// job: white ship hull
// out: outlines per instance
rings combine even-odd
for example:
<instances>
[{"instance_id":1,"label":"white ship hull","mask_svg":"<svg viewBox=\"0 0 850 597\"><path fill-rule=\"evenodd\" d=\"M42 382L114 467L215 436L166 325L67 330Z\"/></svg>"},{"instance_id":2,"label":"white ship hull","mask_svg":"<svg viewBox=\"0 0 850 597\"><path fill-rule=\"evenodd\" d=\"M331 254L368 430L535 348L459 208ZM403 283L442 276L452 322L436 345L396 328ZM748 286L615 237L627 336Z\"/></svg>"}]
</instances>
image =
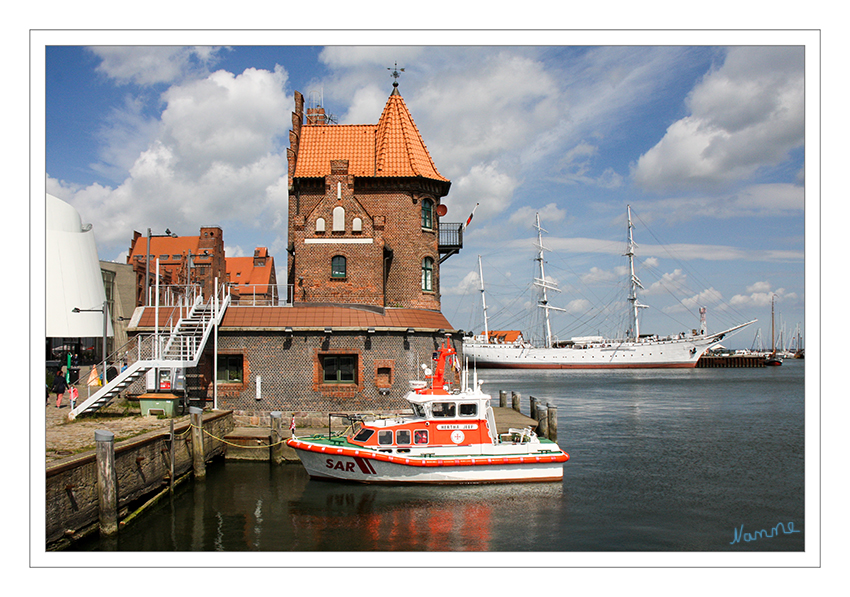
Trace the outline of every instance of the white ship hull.
<instances>
[{"instance_id":1,"label":"white ship hull","mask_svg":"<svg viewBox=\"0 0 850 597\"><path fill-rule=\"evenodd\" d=\"M290 440L289 445L294 448L307 472L312 478L375 484L466 484L548 482L559 481L563 479L563 465L566 459L560 454L523 455L503 456L497 454L476 456L447 456L430 458L395 456L367 451L338 450L330 449L323 451L298 440Z\"/></svg>"},{"instance_id":2,"label":"white ship hull","mask_svg":"<svg viewBox=\"0 0 850 597\"><path fill-rule=\"evenodd\" d=\"M584 347L540 348L527 345L497 344L469 340L463 344L464 357L479 368L574 369L667 368L693 368L706 350L721 339L724 333L710 336L692 336L681 339L645 341L641 342L613 341L590 345Z\"/></svg>"}]
</instances>

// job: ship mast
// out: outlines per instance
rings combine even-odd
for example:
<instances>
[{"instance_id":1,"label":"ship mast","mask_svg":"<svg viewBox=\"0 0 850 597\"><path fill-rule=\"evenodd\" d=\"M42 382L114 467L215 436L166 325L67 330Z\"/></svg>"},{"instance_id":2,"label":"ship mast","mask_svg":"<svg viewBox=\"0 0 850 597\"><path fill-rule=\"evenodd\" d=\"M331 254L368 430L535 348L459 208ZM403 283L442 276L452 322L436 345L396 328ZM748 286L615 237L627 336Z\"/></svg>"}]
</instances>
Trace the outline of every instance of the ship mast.
<instances>
[{"instance_id":1,"label":"ship mast","mask_svg":"<svg viewBox=\"0 0 850 597\"><path fill-rule=\"evenodd\" d=\"M483 271L481 257L479 254L478 258L479 268L480 290L482 299L482 303L484 319L484 341L489 344L488 320L487 313L487 309L485 297L485 291L483 277Z\"/></svg>"},{"instance_id":2,"label":"ship mast","mask_svg":"<svg viewBox=\"0 0 850 597\"><path fill-rule=\"evenodd\" d=\"M540 225L539 213L536 213L536 226L538 233L538 240L537 244L538 252L538 256L536 259L539 263L540 277L534 280L534 285L541 289L541 296L537 305L544 310L544 325L545 347L552 348L552 338L550 321L549 316L549 310L562 311L567 311L564 309L548 305L547 289L561 292L557 287L546 282L544 270L544 252L545 248L542 241L542 232L545 232Z\"/></svg>"},{"instance_id":3,"label":"ship mast","mask_svg":"<svg viewBox=\"0 0 850 597\"><path fill-rule=\"evenodd\" d=\"M635 341L639 341L640 337L639 328L639 309L648 307L639 302L637 295L637 288L644 289L635 273L634 264L634 250L636 246L633 240L633 225L631 215L630 205L627 206L628 224L628 246L625 255L629 258L630 280L630 291L628 300L631 304L632 331L634 336Z\"/></svg>"}]
</instances>

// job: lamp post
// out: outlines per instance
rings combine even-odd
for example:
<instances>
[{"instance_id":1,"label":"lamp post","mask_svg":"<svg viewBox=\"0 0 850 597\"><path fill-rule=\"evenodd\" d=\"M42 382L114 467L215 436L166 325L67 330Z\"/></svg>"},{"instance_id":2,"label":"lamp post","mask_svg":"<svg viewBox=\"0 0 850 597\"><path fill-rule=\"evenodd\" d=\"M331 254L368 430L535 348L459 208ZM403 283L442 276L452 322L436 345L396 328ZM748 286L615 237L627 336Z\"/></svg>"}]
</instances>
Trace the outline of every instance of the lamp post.
<instances>
[{"instance_id":1,"label":"lamp post","mask_svg":"<svg viewBox=\"0 0 850 597\"><path fill-rule=\"evenodd\" d=\"M104 301L101 309L81 309L77 307L73 308L71 313L92 312L98 312L102 313L103 327L102 349L103 375L104 385L109 382L106 373L107 361L107 344L108 322L108 305L107 301Z\"/></svg>"},{"instance_id":2,"label":"lamp post","mask_svg":"<svg viewBox=\"0 0 850 597\"><path fill-rule=\"evenodd\" d=\"M152 234L151 228L147 228L147 243L145 259L146 265L145 271L144 298L144 306L149 305L149 273L150 251L150 246L151 238L158 237L165 237L178 238L178 236L170 231L167 227L164 234Z\"/></svg>"}]
</instances>

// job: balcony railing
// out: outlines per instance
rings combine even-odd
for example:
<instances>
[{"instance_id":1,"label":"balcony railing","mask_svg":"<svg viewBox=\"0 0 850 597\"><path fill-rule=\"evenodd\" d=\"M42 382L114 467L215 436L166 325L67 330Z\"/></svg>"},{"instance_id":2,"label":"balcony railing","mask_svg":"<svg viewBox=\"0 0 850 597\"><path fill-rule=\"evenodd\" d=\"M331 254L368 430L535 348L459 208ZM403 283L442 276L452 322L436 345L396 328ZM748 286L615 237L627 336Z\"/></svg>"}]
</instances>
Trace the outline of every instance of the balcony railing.
<instances>
[{"instance_id":1,"label":"balcony railing","mask_svg":"<svg viewBox=\"0 0 850 597\"><path fill-rule=\"evenodd\" d=\"M448 257L459 252L463 246L463 235L464 227L463 223L447 223L441 222L439 225L439 251L441 256L440 263L444 262Z\"/></svg>"}]
</instances>

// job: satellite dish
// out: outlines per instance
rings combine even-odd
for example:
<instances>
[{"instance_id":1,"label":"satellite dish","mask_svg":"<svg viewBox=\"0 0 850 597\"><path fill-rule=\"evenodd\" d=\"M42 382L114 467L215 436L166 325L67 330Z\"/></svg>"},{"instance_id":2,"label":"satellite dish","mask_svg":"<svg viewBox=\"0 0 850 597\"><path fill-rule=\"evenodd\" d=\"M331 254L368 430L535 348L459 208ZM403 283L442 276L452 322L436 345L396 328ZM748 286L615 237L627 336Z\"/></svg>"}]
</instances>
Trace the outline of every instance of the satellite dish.
<instances>
[{"instance_id":1,"label":"satellite dish","mask_svg":"<svg viewBox=\"0 0 850 597\"><path fill-rule=\"evenodd\" d=\"M446 205L442 204L441 204L437 206L436 211L437 215L441 217L445 216L448 210L447 209Z\"/></svg>"}]
</instances>

